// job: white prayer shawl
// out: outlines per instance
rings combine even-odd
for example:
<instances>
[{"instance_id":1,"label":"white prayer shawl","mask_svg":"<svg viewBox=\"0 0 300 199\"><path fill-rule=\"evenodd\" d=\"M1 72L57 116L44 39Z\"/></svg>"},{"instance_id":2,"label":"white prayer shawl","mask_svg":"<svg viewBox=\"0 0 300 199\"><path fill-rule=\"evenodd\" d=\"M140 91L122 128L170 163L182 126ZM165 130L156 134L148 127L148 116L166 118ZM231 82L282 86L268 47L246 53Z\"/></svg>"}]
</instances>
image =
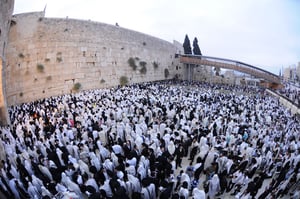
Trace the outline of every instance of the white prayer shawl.
<instances>
[{"instance_id":1,"label":"white prayer shawl","mask_svg":"<svg viewBox=\"0 0 300 199\"><path fill-rule=\"evenodd\" d=\"M112 191L109 184L109 180L105 180L104 184L102 186L101 185L99 189L101 190L101 189L105 191L106 192L106 196L108 197L112 197L113 193L112 195Z\"/></svg>"},{"instance_id":2,"label":"white prayer shawl","mask_svg":"<svg viewBox=\"0 0 300 199\"><path fill-rule=\"evenodd\" d=\"M213 178L209 181L209 189L208 194L210 198L214 198L216 194L220 191L220 182L219 178L217 174L214 174Z\"/></svg>"},{"instance_id":3,"label":"white prayer shawl","mask_svg":"<svg viewBox=\"0 0 300 199\"><path fill-rule=\"evenodd\" d=\"M31 182L27 183L29 184L28 189L27 188L28 194L29 194L31 198L41 198L41 196L38 190L35 186L33 186Z\"/></svg>"},{"instance_id":4,"label":"white prayer shawl","mask_svg":"<svg viewBox=\"0 0 300 199\"><path fill-rule=\"evenodd\" d=\"M62 154L63 152L58 148L56 148L56 153L57 155L61 165L64 166L65 166L64 162L62 158Z\"/></svg>"},{"instance_id":5,"label":"white prayer shawl","mask_svg":"<svg viewBox=\"0 0 300 199\"><path fill-rule=\"evenodd\" d=\"M121 146L117 144L116 144L112 146L112 149L115 154L119 154L123 155L123 150Z\"/></svg>"},{"instance_id":6,"label":"white prayer shawl","mask_svg":"<svg viewBox=\"0 0 300 199\"><path fill-rule=\"evenodd\" d=\"M15 199L20 199L20 196L18 190L17 190L15 182L16 180L17 179L13 178L11 180L10 179L8 184L11 190L14 195Z\"/></svg>"},{"instance_id":7,"label":"white prayer shawl","mask_svg":"<svg viewBox=\"0 0 300 199\"><path fill-rule=\"evenodd\" d=\"M26 170L29 174L30 176L33 175L32 165L30 160L29 159L25 159L24 162L24 166Z\"/></svg>"},{"instance_id":8,"label":"white prayer shawl","mask_svg":"<svg viewBox=\"0 0 300 199\"><path fill-rule=\"evenodd\" d=\"M43 186L41 186L41 191L39 191L43 197L46 196L50 196L48 197L52 198L52 194L48 191L50 190L48 190Z\"/></svg>"},{"instance_id":9,"label":"white prayer shawl","mask_svg":"<svg viewBox=\"0 0 300 199\"><path fill-rule=\"evenodd\" d=\"M41 191L41 187L43 186L43 182L38 178L34 175L30 176L32 177L32 182L33 186L37 187L39 191L40 193Z\"/></svg>"},{"instance_id":10,"label":"white prayer shawl","mask_svg":"<svg viewBox=\"0 0 300 199\"><path fill-rule=\"evenodd\" d=\"M147 174L147 172L150 168L150 164L149 159L148 159L144 156L142 155L140 159L140 160L139 164L143 166L145 168L146 172Z\"/></svg>"},{"instance_id":11,"label":"white prayer shawl","mask_svg":"<svg viewBox=\"0 0 300 199\"><path fill-rule=\"evenodd\" d=\"M181 187L178 192L178 193L180 197L184 197L184 199L188 199L189 195L189 190L185 188Z\"/></svg>"},{"instance_id":12,"label":"white prayer shawl","mask_svg":"<svg viewBox=\"0 0 300 199\"><path fill-rule=\"evenodd\" d=\"M107 170L114 171L114 164L108 159L106 159L103 164L103 167Z\"/></svg>"},{"instance_id":13,"label":"white prayer shawl","mask_svg":"<svg viewBox=\"0 0 300 199\"><path fill-rule=\"evenodd\" d=\"M138 150L141 151L142 145L142 144L144 141L142 137L137 134L135 142L136 145Z\"/></svg>"},{"instance_id":14,"label":"white prayer shawl","mask_svg":"<svg viewBox=\"0 0 300 199\"><path fill-rule=\"evenodd\" d=\"M47 178L51 181L53 181L53 178L51 173L48 168L42 165L38 165L40 171L46 176L47 176Z\"/></svg>"},{"instance_id":15,"label":"white prayer shawl","mask_svg":"<svg viewBox=\"0 0 300 199\"><path fill-rule=\"evenodd\" d=\"M213 147L210 151L209 151L204 163L204 170L205 170L210 167L214 160L216 153Z\"/></svg>"},{"instance_id":16,"label":"white prayer shawl","mask_svg":"<svg viewBox=\"0 0 300 199\"><path fill-rule=\"evenodd\" d=\"M75 157L78 161L80 159L78 151L79 151L79 149L77 145L73 145L74 159Z\"/></svg>"},{"instance_id":17,"label":"white prayer shawl","mask_svg":"<svg viewBox=\"0 0 300 199\"><path fill-rule=\"evenodd\" d=\"M131 165L130 166L125 168L125 169L128 175L129 174L130 174L134 176L136 175L136 171L135 166Z\"/></svg>"},{"instance_id":18,"label":"white prayer shawl","mask_svg":"<svg viewBox=\"0 0 300 199\"><path fill-rule=\"evenodd\" d=\"M175 150L175 146L173 141L170 141L168 147L168 151L172 156L174 154Z\"/></svg>"},{"instance_id":19,"label":"white prayer shawl","mask_svg":"<svg viewBox=\"0 0 300 199\"><path fill-rule=\"evenodd\" d=\"M63 185L59 183L58 183L55 188L57 192L62 193L67 191L68 189Z\"/></svg>"},{"instance_id":20,"label":"white prayer shawl","mask_svg":"<svg viewBox=\"0 0 300 199\"><path fill-rule=\"evenodd\" d=\"M188 184L188 189L190 189L191 184L191 180L188 174L187 173L183 173L181 177L181 185L183 182L187 182Z\"/></svg>"},{"instance_id":21,"label":"white prayer shawl","mask_svg":"<svg viewBox=\"0 0 300 199\"><path fill-rule=\"evenodd\" d=\"M128 196L131 196L133 192L133 183L130 181L126 181L125 186L126 192Z\"/></svg>"},{"instance_id":22,"label":"white prayer shawl","mask_svg":"<svg viewBox=\"0 0 300 199\"><path fill-rule=\"evenodd\" d=\"M67 178L67 186L68 190L75 192L77 196L78 195L81 199L83 197L82 194L82 193L78 185L71 180L72 179Z\"/></svg>"},{"instance_id":23,"label":"white prayer shawl","mask_svg":"<svg viewBox=\"0 0 300 199\"><path fill-rule=\"evenodd\" d=\"M129 174L126 176L128 177L128 181L132 183L132 191L135 192L140 192L141 190L141 185L138 178L133 175Z\"/></svg>"},{"instance_id":24,"label":"white prayer shawl","mask_svg":"<svg viewBox=\"0 0 300 199\"><path fill-rule=\"evenodd\" d=\"M109 157L110 155L110 153L107 148L106 148L102 145L100 140L99 140L96 142L100 152L101 156L101 157L103 160Z\"/></svg>"},{"instance_id":25,"label":"white prayer shawl","mask_svg":"<svg viewBox=\"0 0 300 199\"><path fill-rule=\"evenodd\" d=\"M140 176L140 178L141 180L145 178L147 175L146 169L141 165L139 165L137 171Z\"/></svg>"},{"instance_id":26,"label":"white prayer shawl","mask_svg":"<svg viewBox=\"0 0 300 199\"><path fill-rule=\"evenodd\" d=\"M99 188L97 184L95 179L93 178L89 178L85 183L86 186L93 186L91 187L95 188L96 192L99 192Z\"/></svg>"},{"instance_id":27,"label":"white prayer shawl","mask_svg":"<svg viewBox=\"0 0 300 199\"><path fill-rule=\"evenodd\" d=\"M87 173L90 177L92 174L91 172L90 174L89 167L84 161L80 160L78 160L79 168L82 174L85 173Z\"/></svg>"},{"instance_id":28,"label":"white prayer shawl","mask_svg":"<svg viewBox=\"0 0 300 199\"><path fill-rule=\"evenodd\" d=\"M141 191L141 192L143 199L156 199L156 195L155 186L154 184L151 184L147 187L143 187Z\"/></svg>"},{"instance_id":29,"label":"white prayer shawl","mask_svg":"<svg viewBox=\"0 0 300 199\"><path fill-rule=\"evenodd\" d=\"M101 168L101 162L100 161L94 152L90 152L90 161L91 165L96 167L96 168L98 172Z\"/></svg>"},{"instance_id":30,"label":"white prayer shawl","mask_svg":"<svg viewBox=\"0 0 300 199\"><path fill-rule=\"evenodd\" d=\"M198 188L194 188L192 192L192 198L195 199L206 199L206 195L204 191L205 190L199 190Z\"/></svg>"},{"instance_id":31,"label":"white prayer shawl","mask_svg":"<svg viewBox=\"0 0 300 199\"><path fill-rule=\"evenodd\" d=\"M116 167L119 165L118 158L115 154L115 153L112 152L111 154L111 158L110 158L115 168Z\"/></svg>"},{"instance_id":32,"label":"white prayer shawl","mask_svg":"<svg viewBox=\"0 0 300 199\"><path fill-rule=\"evenodd\" d=\"M236 171L233 175L232 182L235 184L240 184L240 185L244 183L244 177L243 173L238 170L239 171Z\"/></svg>"},{"instance_id":33,"label":"white prayer shawl","mask_svg":"<svg viewBox=\"0 0 300 199\"><path fill-rule=\"evenodd\" d=\"M18 171L16 169L14 165L11 165L10 173L17 179L20 179L20 175Z\"/></svg>"}]
</instances>

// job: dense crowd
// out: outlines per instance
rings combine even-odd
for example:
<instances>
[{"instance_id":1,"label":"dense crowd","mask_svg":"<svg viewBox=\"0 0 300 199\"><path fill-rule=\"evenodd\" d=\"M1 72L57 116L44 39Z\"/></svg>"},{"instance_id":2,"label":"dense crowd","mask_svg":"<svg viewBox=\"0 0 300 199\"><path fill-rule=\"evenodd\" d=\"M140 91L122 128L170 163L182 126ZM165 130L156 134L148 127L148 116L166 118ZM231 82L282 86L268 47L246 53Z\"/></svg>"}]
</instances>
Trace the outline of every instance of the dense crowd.
<instances>
[{"instance_id":1,"label":"dense crowd","mask_svg":"<svg viewBox=\"0 0 300 199\"><path fill-rule=\"evenodd\" d=\"M300 188L300 124L299 119L292 115L273 98L265 94L263 90L252 88L245 88L182 82L155 82L98 90L94 90L48 98L10 108L11 126L1 127L0 138L0 190L8 198L36 198L90 198L133 199L137 198L150 199L158 198L187 199L217 198L227 194L239 198L277 198L287 196L299 199Z\"/></svg>"},{"instance_id":2,"label":"dense crowd","mask_svg":"<svg viewBox=\"0 0 300 199\"><path fill-rule=\"evenodd\" d=\"M279 94L280 94L287 98L294 104L300 108L300 87L295 86L291 85L290 85L287 83L283 89L278 90Z\"/></svg>"}]
</instances>

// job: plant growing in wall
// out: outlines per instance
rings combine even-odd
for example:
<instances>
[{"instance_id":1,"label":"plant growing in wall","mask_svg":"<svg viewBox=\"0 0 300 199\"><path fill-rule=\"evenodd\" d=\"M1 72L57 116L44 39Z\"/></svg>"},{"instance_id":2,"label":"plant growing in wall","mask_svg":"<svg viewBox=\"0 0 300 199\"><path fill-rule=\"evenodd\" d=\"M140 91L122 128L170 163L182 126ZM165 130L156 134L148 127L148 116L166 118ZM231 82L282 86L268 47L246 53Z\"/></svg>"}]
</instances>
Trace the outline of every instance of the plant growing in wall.
<instances>
[{"instance_id":1,"label":"plant growing in wall","mask_svg":"<svg viewBox=\"0 0 300 199\"><path fill-rule=\"evenodd\" d=\"M136 66L135 59L131 57L130 57L127 62L128 62L129 66L135 71L137 68L137 64Z\"/></svg>"},{"instance_id":2,"label":"plant growing in wall","mask_svg":"<svg viewBox=\"0 0 300 199\"><path fill-rule=\"evenodd\" d=\"M152 64L153 64L154 69L157 69L159 65L158 64L158 63L154 61Z\"/></svg>"},{"instance_id":3,"label":"plant growing in wall","mask_svg":"<svg viewBox=\"0 0 300 199\"><path fill-rule=\"evenodd\" d=\"M75 91L79 91L82 86L81 85L79 82L75 83L73 86L73 90Z\"/></svg>"},{"instance_id":4,"label":"plant growing in wall","mask_svg":"<svg viewBox=\"0 0 300 199\"><path fill-rule=\"evenodd\" d=\"M147 72L146 64L148 64L144 61L140 61L139 63L141 67L140 69L140 73L142 74L146 74Z\"/></svg>"},{"instance_id":5,"label":"plant growing in wall","mask_svg":"<svg viewBox=\"0 0 300 199\"><path fill-rule=\"evenodd\" d=\"M146 74L147 73L147 69L146 66L142 66L141 70L140 68L140 73L142 74Z\"/></svg>"},{"instance_id":6,"label":"plant growing in wall","mask_svg":"<svg viewBox=\"0 0 300 199\"><path fill-rule=\"evenodd\" d=\"M58 63L62 61L62 53L61 52L57 52L56 56L56 60Z\"/></svg>"},{"instance_id":7,"label":"plant growing in wall","mask_svg":"<svg viewBox=\"0 0 300 199\"><path fill-rule=\"evenodd\" d=\"M25 57L23 53L20 53L18 54L19 58L23 59Z\"/></svg>"},{"instance_id":8,"label":"plant growing in wall","mask_svg":"<svg viewBox=\"0 0 300 199\"><path fill-rule=\"evenodd\" d=\"M164 70L164 74L165 78L168 78L169 74L169 70L167 68Z\"/></svg>"},{"instance_id":9,"label":"plant growing in wall","mask_svg":"<svg viewBox=\"0 0 300 199\"><path fill-rule=\"evenodd\" d=\"M128 77L126 76L121 76L120 79L120 85L123 86L127 84L128 82Z\"/></svg>"},{"instance_id":10,"label":"plant growing in wall","mask_svg":"<svg viewBox=\"0 0 300 199\"><path fill-rule=\"evenodd\" d=\"M37 63L37 68L38 72L44 72L44 65L39 63L38 65Z\"/></svg>"},{"instance_id":11,"label":"plant growing in wall","mask_svg":"<svg viewBox=\"0 0 300 199\"><path fill-rule=\"evenodd\" d=\"M56 60L58 63L62 62L62 58L61 57L57 57Z\"/></svg>"},{"instance_id":12,"label":"plant growing in wall","mask_svg":"<svg viewBox=\"0 0 300 199\"><path fill-rule=\"evenodd\" d=\"M21 98L23 96L23 92L20 92L19 95Z\"/></svg>"},{"instance_id":13,"label":"plant growing in wall","mask_svg":"<svg viewBox=\"0 0 300 199\"><path fill-rule=\"evenodd\" d=\"M103 78L100 80L100 84L101 82L102 84L106 82L105 81Z\"/></svg>"}]
</instances>

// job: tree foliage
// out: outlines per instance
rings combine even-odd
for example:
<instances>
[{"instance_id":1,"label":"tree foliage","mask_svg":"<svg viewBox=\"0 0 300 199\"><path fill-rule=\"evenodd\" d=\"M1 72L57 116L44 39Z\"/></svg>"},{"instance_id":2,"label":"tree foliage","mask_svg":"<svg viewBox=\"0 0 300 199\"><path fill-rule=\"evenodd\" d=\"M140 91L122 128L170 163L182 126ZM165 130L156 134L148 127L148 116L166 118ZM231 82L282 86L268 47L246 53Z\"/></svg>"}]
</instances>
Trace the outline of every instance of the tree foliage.
<instances>
[{"instance_id":1,"label":"tree foliage","mask_svg":"<svg viewBox=\"0 0 300 199\"><path fill-rule=\"evenodd\" d=\"M187 34L186 33L185 39L183 45L184 50L184 54L192 54L191 45L190 46L190 41Z\"/></svg>"},{"instance_id":2,"label":"tree foliage","mask_svg":"<svg viewBox=\"0 0 300 199\"><path fill-rule=\"evenodd\" d=\"M194 55L202 55L201 51L199 47L197 37L195 37L193 43L193 51Z\"/></svg>"}]
</instances>

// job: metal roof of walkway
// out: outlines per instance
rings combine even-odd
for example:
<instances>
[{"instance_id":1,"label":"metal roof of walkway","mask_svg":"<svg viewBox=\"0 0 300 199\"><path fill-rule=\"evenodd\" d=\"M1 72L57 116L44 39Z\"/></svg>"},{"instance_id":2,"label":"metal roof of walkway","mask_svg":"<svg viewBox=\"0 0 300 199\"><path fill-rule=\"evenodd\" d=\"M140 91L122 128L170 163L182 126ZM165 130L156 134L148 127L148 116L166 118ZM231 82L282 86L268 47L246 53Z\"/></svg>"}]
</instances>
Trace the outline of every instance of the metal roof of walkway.
<instances>
[{"instance_id":1,"label":"metal roof of walkway","mask_svg":"<svg viewBox=\"0 0 300 199\"><path fill-rule=\"evenodd\" d=\"M176 55L180 57L180 62L186 64L203 65L217 67L228 69L230 69L244 73L246 73L258 78L261 78L271 83L280 85L281 83L279 76L267 71L249 64L244 63L239 61L222 58L206 56L194 55Z\"/></svg>"}]
</instances>

